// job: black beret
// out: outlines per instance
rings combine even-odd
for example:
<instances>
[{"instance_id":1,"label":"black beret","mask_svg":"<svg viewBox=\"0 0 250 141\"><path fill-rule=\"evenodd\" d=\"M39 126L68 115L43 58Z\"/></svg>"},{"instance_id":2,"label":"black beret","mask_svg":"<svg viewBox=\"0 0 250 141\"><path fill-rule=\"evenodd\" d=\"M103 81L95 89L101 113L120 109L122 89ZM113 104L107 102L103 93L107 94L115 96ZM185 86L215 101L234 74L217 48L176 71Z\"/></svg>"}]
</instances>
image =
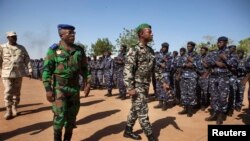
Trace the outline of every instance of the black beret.
<instances>
[{"instance_id":1,"label":"black beret","mask_svg":"<svg viewBox=\"0 0 250 141\"><path fill-rule=\"evenodd\" d=\"M165 42L160 45L163 47L169 47L169 44L166 42Z\"/></svg>"},{"instance_id":2,"label":"black beret","mask_svg":"<svg viewBox=\"0 0 250 141\"><path fill-rule=\"evenodd\" d=\"M195 47L196 44L192 41L190 41L186 44L188 45L192 45L191 46Z\"/></svg>"},{"instance_id":3,"label":"black beret","mask_svg":"<svg viewBox=\"0 0 250 141\"><path fill-rule=\"evenodd\" d=\"M222 36L218 38L218 42L221 41L226 41L227 43L228 39L228 38L224 36Z\"/></svg>"}]
</instances>

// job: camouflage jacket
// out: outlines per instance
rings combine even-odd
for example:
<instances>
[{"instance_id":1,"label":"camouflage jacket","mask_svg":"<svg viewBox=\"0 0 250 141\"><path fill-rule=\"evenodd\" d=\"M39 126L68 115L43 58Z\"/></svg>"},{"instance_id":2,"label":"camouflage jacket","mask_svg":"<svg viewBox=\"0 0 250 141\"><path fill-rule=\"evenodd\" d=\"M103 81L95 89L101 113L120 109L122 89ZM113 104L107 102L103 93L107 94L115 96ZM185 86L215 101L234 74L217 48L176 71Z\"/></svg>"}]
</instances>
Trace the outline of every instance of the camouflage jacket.
<instances>
[{"instance_id":1,"label":"camouflage jacket","mask_svg":"<svg viewBox=\"0 0 250 141\"><path fill-rule=\"evenodd\" d=\"M182 72L181 77L184 78L196 78L198 77L197 72L201 69L201 65L199 65L201 60L199 55L195 52L191 52L185 55L181 56L180 56L179 60L178 58L177 67L180 68L181 68ZM188 68L184 65L187 63L189 63L188 58L188 57L192 57L193 58L193 62L189 62L192 63L192 68Z\"/></svg>"},{"instance_id":2,"label":"camouflage jacket","mask_svg":"<svg viewBox=\"0 0 250 141\"><path fill-rule=\"evenodd\" d=\"M79 75L81 75L86 79L89 74L88 70L87 59L84 50L80 47L74 44L71 51L67 51L64 47L56 44L53 44L48 50L47 55L44 61L43 72L43 73L42 77L44 86L46 91L52 91L52 87L55 87L55 85L52 86L52 81L54 85L55 80L57 82L59 86L79 86Z\"/></svg>"},{"instance_id":3,"label":"camouflage jacket","mask_svg":"<svg viewBox=\"0 0 250 141\"><path fill-rule=\"evenodd\" d=\"M23 46L18 44L14 46L13 46L8 43L4 44L3 43L0 47L0 75L1 77L12 78L22 77L26 75L27 75L25 69L29 68L29 72L32 72L32 67L30 62L30 58L27 51L26 50Z\"/></svg>"},{"instance_id":4,"label":"camouflage jacket","mask_svg":"<svg viewBox=\"0 0 250 141\"><path fill-rule=\"evenodd\" d=\"M246 63L246 58L241 58L243 59L239 59L239 62L237 70L237 76L239 77L243 77L247 74L247 70L245 65Z\"/></svg>"},{"instance_id":5,"label":"camouflage jacket","mask_svg":"<svg viewBox=\"0 0 250 141\"><path fill-rule=\"evenodd\" d=\"M141 85L141 84L145 85L149 85L151 80L152 73L155 73L156 79L162 81L164 81L163 78L161 71L155 69L155 62L156 64L154 52L152 48L148 46L144 46L144 47L139 43L134 47L130 48L127 54L124 71L124 80L125 84L128 89L129 90L134 89L138 84Z\"/></svg>"},{"instance_id":6,"label":"camouflage jacket","mask_svg":"<svg viewBox=\"0 0 250 141\"><path fill-rule=\"evenodd\" d=\"M118 58L115 60L120 61L122 61L120 63L116 62L115 63L117 66L117 70L118 72L122 72L124 70L125 60L126 53L121 52L121 54L120 52L116 58Z\"/></svg>"},{"instance_id":7,"label":"camouflage jacket","mask_svg":"<svg viewBox=\"0 0 250 141\"><path fill-rule=\"evenodd\" d=\"M206 61L207 63L209 68L211 68L211 75L227 75L227 76L231 75L230 68L237 68L238 62L236 56L234 56L230 55L229 51L227 47L225 47L222 49L216 50L209 53L208 56L207 60ZM227 67L223 68L220 68L220 67L216 65L215 61L217 61L225 63ZM219 57L220 55L221 54L225 54L227 56L227 60L223 60Z\"/></svg>"}]
</instances>

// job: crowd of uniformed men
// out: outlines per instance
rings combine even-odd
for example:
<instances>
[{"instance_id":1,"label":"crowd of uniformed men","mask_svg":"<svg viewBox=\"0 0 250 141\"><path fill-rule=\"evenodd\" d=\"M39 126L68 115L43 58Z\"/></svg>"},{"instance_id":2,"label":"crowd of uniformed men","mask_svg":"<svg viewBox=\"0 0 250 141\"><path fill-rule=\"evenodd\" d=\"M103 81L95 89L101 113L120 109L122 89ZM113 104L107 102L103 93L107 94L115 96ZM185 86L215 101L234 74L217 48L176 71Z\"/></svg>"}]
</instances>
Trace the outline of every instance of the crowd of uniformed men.
<instances>
[{"instance_id":1,"label":"crowd of uniformed men","mask_svg":"<svg viewBox=\"0 0 250 141\"><path fill-rule=\"evenodd\" d=\"M241 111L245 86L245 85L249 78L248 74L250 69L250 57L247 57L243 50L237 50L236 46L234 45L227 46L228 38L223 36L219 38L217 44L219 50L209 50L207 46L202 46L199 53L195 51L196 49L196 44L191 41L187 43L187 48L180 48L179 53L175 50L172 54L168 51L170 45L166 42L162 43L160 51L155 52L155 56L156 60L155 67L163 72L165 81L169 84L170 88L168 90L164 90L161 83L152 77L152 82L154 89L154 95L159 102L160 103L153 108L160 108L164 111L173 106L173 104L183 106L183 110L177 113L181 115L186 113L189 118L193 115L195 109L201 109L203 112L207 107L211 106L212 110L211 115L204 120L209 121L216 120L216 124L222 124L226 116L232 116L234 111ZM89 69L91 73L92 81L92 88L107 88L108 92L105 96L112 96L112 87L119 87L119 96L122 100L126 99L126 88L123 81L123 73L127 47L122 44L119 55L113 59L110 56L111 52L106 52L103 56L99 57L93 56L93 59L89 58ZM248 98L250 101L250 94L248 94Z\"/></svg>"},{"instance_id":2,"label":"crowd of uniformed men","mask_svg":"<svg viewBox=\"0 0 250 141\"><path fill-rule=\"evenodd\" d=\"M128 47L123 44L117 57L111 59L111 52L106 51L103 56L98 58L94 56L86 61L83 49L73 44L75 34L73 26L63 24L58 26L58 32L61 39L59 44L55 44L50 47L45 61L36 59L31 61L25 48L21 45L17 44L17 36L15 32L6 32L8 43L2 44L0 48L0 74L5 88L4 93L4 97L6 109L5 119L10 119L17 115L17 107L20 101L20 93L22 78L25 74L24 69L26 65L28 74L36 79L41 79L42 74L47 100L52 102L52 107L54 114L54 134L55 140L61 140L62 129L65 124L65 133L64 140L70 140L75 126L76 116L80 106L78 84L83 82L78 81L79 73L83 78L85 83L91 82L92 88L107 89L106 97L112 96L112 90L115 86L119 88L119 98L125 101L127 92L132 96L132 105L124 135L133 139L142 139L131 131L138 114L140 115L139 120L149 140L154 140L151 126L149 122L147 113L148 109L144 99L148 93L150 77L153 85L155 98L160 103L153 108L160 108L164 111L173 106L178 105L182 106L183 110L177 113L181 115L185 114L190 118L194 113L194 109L200 109L204 111L209 105L212 110L211 115L204 120L211 121L215 120L217 124L222 124L226 116L232 116L234 111L241 111L244 95L245 84L250 81L250 56L247 57L243 50L237 50L235 45L228 46L228 38L223 36L218 38L217 45L218 49L212 50L205 46L202 46L199 53L196 52L196 45L193 41L188 42L186 48L181 48L179 52L175 51L171 54L169 51L169 44L166 42L162 43L161 48L159 52L153 52L151 48L146 45L152 38L151 26L144 24L140 25L137 33L140 38L140 43L127 54ZM248 92L248 101L250 102L250 89ZM91 76L91 81L85 80ZM51 82L54 79L53 88ZM67 70L63 69L68 66ZM150 72L152 69L155 73ZM250 103L248 109L250 110Z\"/></svg>"}]
</instances>

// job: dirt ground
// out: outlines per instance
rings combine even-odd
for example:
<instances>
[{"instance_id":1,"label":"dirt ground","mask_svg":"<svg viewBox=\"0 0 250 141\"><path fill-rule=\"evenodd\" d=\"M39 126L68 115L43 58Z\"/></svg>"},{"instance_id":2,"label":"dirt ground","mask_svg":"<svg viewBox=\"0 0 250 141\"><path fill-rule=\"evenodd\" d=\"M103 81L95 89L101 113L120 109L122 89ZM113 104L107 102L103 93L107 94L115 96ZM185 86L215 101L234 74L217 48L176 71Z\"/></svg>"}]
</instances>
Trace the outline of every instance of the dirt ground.
<instances>
[{"instance_id":1,"label":"dirt ground","mask_svg":"<svg viewBox=\"0 0 250 141\"><path fill-rule=\"evenodd\" d=\"M51 107L49 102L47 102L44 89L41 81L24 78L21 93L21 99L19 111L20 111L20 115L10 120L6 120L3 118L5 111L3 97L3 89L2 81L0 78L0 94L1 92L0 101L0 141L49 141L53 140L52 117ZM85 98L83 92L81 94L81 105L79 113L77 117L77 127L74 131L72 141L129 141L130 139L123 137L124 128L126 124L126 120L131 104L130 99L122 101L123 100L116 99L118 91L116 88L112 93L116 96L109 97L105 97L106 90L92 90L89 97ZM176 106L166 111L162 111L158 109L152 108L158 103L155 101L149 103L149 114L150 120L153 126L154 133L159 141L165 141L169 140L174 141L207 141L207 129L209 124L215 124L215 121L209 123L203 120L210 115L207 108L205 112L198 110L190 119L185 115L178 115L178 112L183 108ZM247 107L248 103L246 97L246 90L245 93L244 106L241 112L236 112L235 110L233 117L228 117L224 124L237 124L241 125L250 123L250 118L247 114ZM142 131L137 120L134 130L142 136L142 140L146 141L146 138ZM153 92L151 88L150 93Z\"/></svg>"}]
</instances>

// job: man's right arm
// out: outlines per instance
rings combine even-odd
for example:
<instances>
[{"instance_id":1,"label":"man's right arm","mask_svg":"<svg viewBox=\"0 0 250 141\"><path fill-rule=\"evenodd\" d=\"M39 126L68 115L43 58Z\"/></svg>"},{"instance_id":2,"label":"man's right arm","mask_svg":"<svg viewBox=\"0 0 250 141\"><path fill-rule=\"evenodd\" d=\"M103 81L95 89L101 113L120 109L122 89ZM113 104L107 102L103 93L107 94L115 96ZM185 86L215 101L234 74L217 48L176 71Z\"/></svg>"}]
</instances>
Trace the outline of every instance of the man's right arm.
<instances>
[{"instance_id":1,"label":"man's right arm","mask_svg":"<svg viewBox=\"0 0 250 141\"><path fill-rule=\"evenodd\" d=\"M135 85L135 71L137 66L136 65L136 50L132 48L131 47L129 51L128 51L126 60L124 70L124 81L126 86L128 90L129 93L130 91L134 93Z\"/></svg>"}]
</instances>

